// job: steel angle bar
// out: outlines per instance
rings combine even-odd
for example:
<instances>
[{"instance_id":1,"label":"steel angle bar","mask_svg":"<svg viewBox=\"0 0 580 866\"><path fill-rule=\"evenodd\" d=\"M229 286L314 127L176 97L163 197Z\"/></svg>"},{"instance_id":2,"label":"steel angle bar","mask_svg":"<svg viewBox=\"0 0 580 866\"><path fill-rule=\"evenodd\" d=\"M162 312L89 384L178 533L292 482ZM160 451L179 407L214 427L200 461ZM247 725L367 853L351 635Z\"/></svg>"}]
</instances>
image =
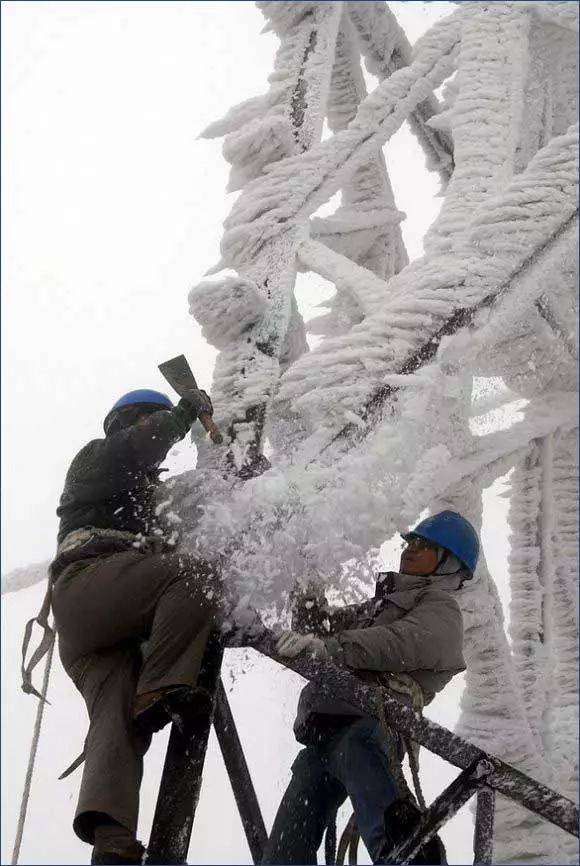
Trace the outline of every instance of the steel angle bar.
<instances>
[{"instance_id":1,"label":"steel angle bar","mask_svg":"<svg viewBox=\"0 0 580 866\"><path fill-rule=\"evenodd\" d=\"M448 786L422 815L415 828L406 840L398 846L388 855L387 862L401 864L408 863L429 840L436 834L440 827L454 816L457 812L477 790L484 780L492 774L494 769L492 764L484 758L476 761L465 770Z\"/></svg>"},{"instance_id":2,"label":"steel angle bar","mask_svg":"<svg viewBox=\"0 0 580 866\"><path fill-rule=\"evenodd\" d=\"M267 839L267 833L256 794L224 686L220 678L217 690L216 703L213 722L219 744L230 781L250 851L255 864L261 863Z\"/></svg>"},{"instance_id":3,"label":"steel angle bar","mask_svg":"<svg viewBox=\"0 0 580 866\"><path fill-rule=\"evenodd\" d=\"M474 834L474 864L492 864L493 848L493 836L495 812L495 790L484 786L478 790Z\"/></svg>"},{"instance_id":4,"label":"steel angle bar","mask_svg":"<svg viewBox=\"0 0 580 866\"><path fill-rule=\"evenodd\" d=\"M172 726L153 822L150 840L145 861L152 864L182 864L186 862L200 790L209 734L212 722L223 654L223 647L218 632L213 632L209 638L198 680L197 688L200 696L200 713L187 726L183 732L175 722Z\"/></svg>"}]
</instances>

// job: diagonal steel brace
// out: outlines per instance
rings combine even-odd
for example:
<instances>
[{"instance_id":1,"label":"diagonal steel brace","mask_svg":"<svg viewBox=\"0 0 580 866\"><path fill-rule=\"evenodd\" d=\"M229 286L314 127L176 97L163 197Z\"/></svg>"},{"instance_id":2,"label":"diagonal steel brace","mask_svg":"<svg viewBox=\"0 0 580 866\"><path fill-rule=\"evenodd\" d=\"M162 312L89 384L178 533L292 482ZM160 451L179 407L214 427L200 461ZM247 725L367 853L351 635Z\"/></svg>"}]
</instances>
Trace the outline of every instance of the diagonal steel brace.
<instances>
[{"instance_id":1,"label":"diagonal steel brace","mask_svg":"<svg viewBox=\"0 0 580 866\"><path fill-rule=\"evenodd\" d=\"M441 826L453 817L456 813L485 782L490 777L494 770L493 765L484 758L475 761L456 778L439 796L421 816L415 828L408 838L389 853L385 863L407 864L419 851L437 832Z\"/></svg>"}]
</instances>

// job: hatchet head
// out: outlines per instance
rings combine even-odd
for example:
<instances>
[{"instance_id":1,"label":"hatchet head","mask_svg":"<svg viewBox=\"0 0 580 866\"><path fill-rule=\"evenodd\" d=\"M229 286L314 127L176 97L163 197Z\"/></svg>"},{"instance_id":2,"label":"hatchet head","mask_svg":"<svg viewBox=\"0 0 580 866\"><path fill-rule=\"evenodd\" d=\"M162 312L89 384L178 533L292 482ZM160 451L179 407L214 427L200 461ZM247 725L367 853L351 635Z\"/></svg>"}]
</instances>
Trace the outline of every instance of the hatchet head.
<instances>
[{"instance_id":1,"label":"hatchet head","mask_svg":"<svg viewBox=\"0 0 580 866\"><path fill-rule=\"evenodd\" d=\"M160 364L158 368L166 380L177 393L181 396L187 391L198 387L193 373L185 356L182 354Z\"/></svg>"},{"instance_id":2,"label":"hatchet head","mask_svg":"<svg viewBox=\"0 0 580 866\"><path fill-rule=\"evenodd\" d=\"M183 396L187 391L198 388L196 380L185 356L182 354L159 365L158 368L166 380L179 395ZM200 422L204 428L209 434L211 439L214 444L223 444L223 436L213 421L212 416L206 413L202 413L199 417Z\"/></svg>"}]
</instances>

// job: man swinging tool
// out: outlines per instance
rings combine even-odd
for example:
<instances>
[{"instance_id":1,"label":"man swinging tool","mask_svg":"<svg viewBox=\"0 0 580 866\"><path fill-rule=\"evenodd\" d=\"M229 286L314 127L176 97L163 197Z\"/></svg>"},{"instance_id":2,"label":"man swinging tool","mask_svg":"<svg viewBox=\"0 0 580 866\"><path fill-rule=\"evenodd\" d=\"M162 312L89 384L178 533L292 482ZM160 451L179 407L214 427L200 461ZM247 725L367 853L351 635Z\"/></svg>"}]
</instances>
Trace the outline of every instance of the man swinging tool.
<instances>
[{"instance_id":1,"label":"man swinging tool","mask_svg":"<svg viewBox=\"0 0 580 866\"><path fill-rule=\"evenodd\" d=\"M184 393L175 407L164 394L151 390L134 390L119 399L104 420L105 438L92 440L73 458L57 512L60 518L57 554L51 566L53 608L63 666L85 699L90 719L80 795L73 826L79 838L94 845L92 864L141 863L144 850L136 836L143 758L153 734L173 718L183 719L200 707L200 695L193 691L208 635L220 617L223 596L218 569L210 563L176 552L161 522L163 507L158 507L159 467L172 446L186 435L196 418L212 416L213 408L208 394L195 388Z\"/></svg>"},{"instance_id":2,"label":"man swinging tool","mask_svg":"<svg viewBox=\"0 0 580 866\"><path fill-rule=\"evenodd\" d=\"M421 710L465 665L462 652L463 631L461 611L451 594L473 575L479 555L479 540L470 522L451 510L427 518L404 537L407 543L401 557L400 571L379 575L374 598L362 604L330 610L323 595L312 586L298 591L294 599L293 631L283 633L275 647L280 656L294 658L303 652L348 668L363 679L386 687L394 697ZM305 745L292 766L293 776L281 802L263 858L266 864L314 864L326 827L348 795L351 799L359 830L374 863L388 863L388 853L408 836L419 814L404 780L400 765L408 745L382 721L363 714L345 701L318 697L315 684L310 682L301 693L294 729L297 739ZM435 836L411 862L431 864L446 862L442 842Z\"/></svg>"}]
</instances>

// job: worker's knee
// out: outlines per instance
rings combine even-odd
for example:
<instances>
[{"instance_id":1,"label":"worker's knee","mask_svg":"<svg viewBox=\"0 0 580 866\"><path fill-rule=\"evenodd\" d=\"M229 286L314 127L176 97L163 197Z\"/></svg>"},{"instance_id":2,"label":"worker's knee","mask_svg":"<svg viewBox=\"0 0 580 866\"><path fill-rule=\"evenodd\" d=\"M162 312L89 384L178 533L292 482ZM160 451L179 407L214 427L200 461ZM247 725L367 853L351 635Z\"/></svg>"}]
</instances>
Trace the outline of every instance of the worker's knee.
<instances>
[{"instance_id":1,"label":"worker's knee","mask_svg":"<svg viewBox=\"0 0 580 866\"><path fill-rule=\"evenodd\" d=\"M367 765L377 766L382 765L386 771L393 766L394 762L402 759L403 754L399 754L398 745L398 738L396 734L391 734L388 740L379 722L374 719L366 717L358 719L347 726L334 743L333 752L333 757L347 774L357 774L362 773Z\"/></svg>"},{"instance_id":2,"label":"worker's knee","mask_svg":"<svg viewBox=\"0 0 580 866\"><path fill-rule=\"evenodd\" d=\"M179 588L180 594L211 610L218 610L221 606L223 599L223 588L220 568L218 564L190 554L175 554L170 557L170 585Z\"/></svg>"},{"instance_id":3,"label":"worker's knee","mask_svg":"<svg viewBox=\"0 0 580 866\"><path fill-rule=\"evenodd\" d=\"M312 746L303 749L299 752L292 765L292 780L293 786L306 790L311 790L318 785L326 770L321 751L317 748Z\"/></svg>"}]
</instances>

